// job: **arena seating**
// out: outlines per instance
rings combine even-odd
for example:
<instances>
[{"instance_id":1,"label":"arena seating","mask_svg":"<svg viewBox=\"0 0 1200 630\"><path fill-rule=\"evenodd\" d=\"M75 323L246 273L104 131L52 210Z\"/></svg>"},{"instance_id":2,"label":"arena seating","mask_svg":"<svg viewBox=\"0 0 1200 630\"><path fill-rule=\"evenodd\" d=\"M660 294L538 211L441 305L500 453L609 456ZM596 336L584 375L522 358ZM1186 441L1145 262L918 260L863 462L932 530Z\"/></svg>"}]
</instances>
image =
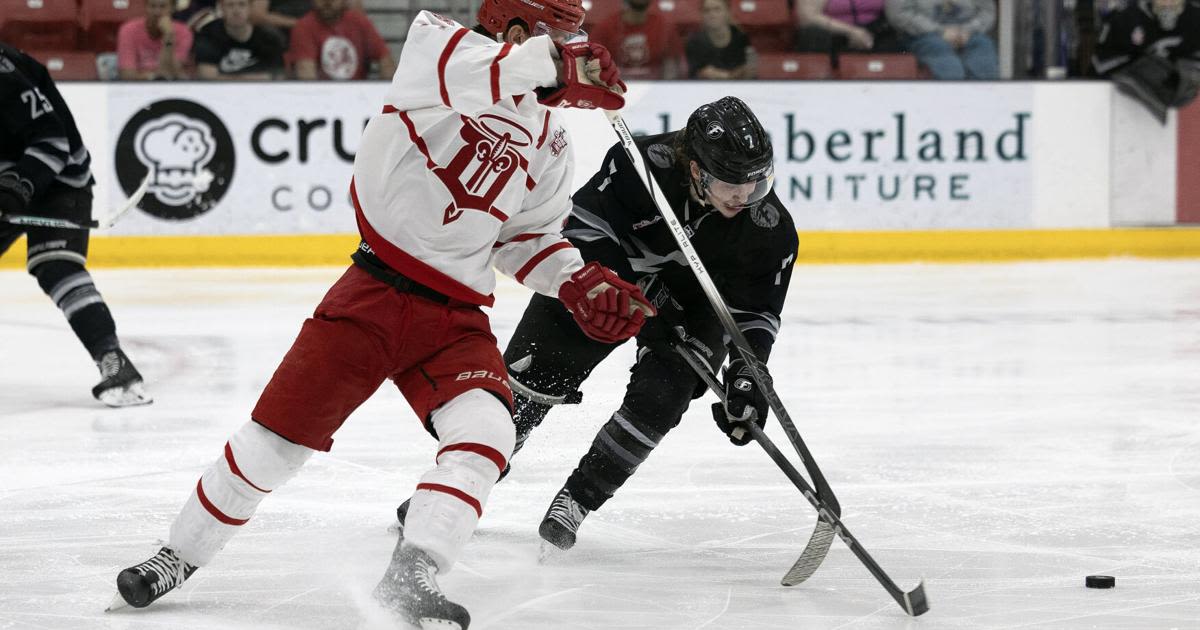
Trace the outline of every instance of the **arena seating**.
<instances>
[{"instance_id":1,"label":"arena seating","mask_svg":"<svg viewBox=\"0 0 1200 630\"><path fill-rule=\"evenodd\" d=\"M70 50L77 46L79 32L76 0L0 0L0 39L21 49L47 49Z\"/></svg>"}]
</instances>

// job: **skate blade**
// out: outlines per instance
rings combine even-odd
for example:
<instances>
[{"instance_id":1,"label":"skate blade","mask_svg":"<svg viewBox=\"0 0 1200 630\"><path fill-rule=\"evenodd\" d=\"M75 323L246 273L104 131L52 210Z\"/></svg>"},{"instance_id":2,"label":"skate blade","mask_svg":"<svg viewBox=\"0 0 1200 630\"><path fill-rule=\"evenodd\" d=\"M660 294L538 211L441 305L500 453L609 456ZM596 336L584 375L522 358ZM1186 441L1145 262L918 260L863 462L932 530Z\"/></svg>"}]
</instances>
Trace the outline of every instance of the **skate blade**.
<instances>
[{"instance_id":1,"label":"skate blade","mask_svg":"<svg viewBox=\"0 0 1200 630\"><path fill-rule=\"evenodd\" d=\"M117 408L146 405L151 404L154 400L145 390L141 382L136 382L124 388L118 387L100 393L97 398L104 404L110 407Z\"/></svg>"},{"instance_id":2,"label":"skate blade","mask_svg":"<svg viewBox=\"0 0 1200 630\"><path fill-rule=\"evenodd\" d=\"M430 618L421 618L419 626L422 630L462 630L462 626L458 623L450 620Z\"/></svg>"},{"instance_id":3,"label":"skate blade","mask_svg":"<svg viewBox=\"0 0 1200 630\"><path fill-rule=\"evenodd\" d=\"M118 591L113 598L104 612L112 612L129 607L129 605Z\"/></svg>"}]
</instances>

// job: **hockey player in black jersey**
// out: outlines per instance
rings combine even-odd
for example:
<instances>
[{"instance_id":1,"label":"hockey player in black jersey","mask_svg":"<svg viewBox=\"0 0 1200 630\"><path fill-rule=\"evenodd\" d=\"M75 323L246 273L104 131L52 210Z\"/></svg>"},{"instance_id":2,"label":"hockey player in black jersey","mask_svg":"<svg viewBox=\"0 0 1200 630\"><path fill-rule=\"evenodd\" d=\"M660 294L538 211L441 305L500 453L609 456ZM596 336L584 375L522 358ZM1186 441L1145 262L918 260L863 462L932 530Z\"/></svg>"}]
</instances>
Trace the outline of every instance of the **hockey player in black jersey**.
<instances>
[{"instance_id":1,"label":"hockey player in black jersey","mask_svg":"<svg viewBox=\"0 0 1200 630\"><path fill-rule=\"evenodd\" d=\"M1093 62L1097 74L1112 79L1120 89L1141 102L1164 122L1169 107L1182 107L1194 99L1200 89L1200 0L1133 0L1124 8L1105 16Z\"/></svg>"},{"instance_id":2,"label":"hockey player in black jersey","mask_svg":"<svg viewBox=\"0 0 1200 630\"><path fill-rule=\"evenodd\" d=\"M84 225L91 220L92 178L89 153L83 144L71 114L45 67L29 56L0 42L0 256L24 233L27 237L27 270L62 311L70 325L99 368L102 381L92 389L93 396L105 404L116 407L150 403L140 375L120 347L112 316L85 266L89 234L87 230L21 226L6 221L5 216L26 215L67 220Z\"/></svg>"},{"instance_id":3,"label":"hockey player in black jersey","mask_svg":"<svg viewBox=\"0 0 1200 630\"><path fill-rule=\"evenodd\" d=\"M539 529L541 537L560 548L571 548L583 517L604 505L679 421L692 400L702 395L706 387L673 346L686 347L715 370L726 360L725 333L698 283L624 150L618 143L608 152L599 171L574 195L574 207L563 232L580 251L585 261L597 261L639 285L658 310L637 337L638 351L623 402L611 416L552 503ZM769 137L749 108L738 98L726 97L695 110L684 130L640 138L636 144L759 360L766 361L777 334L797 248L797 233L787 210L773 191L773 153ZM571 314L551 300L535 295L531 300L504 354L515 401L517 451L554 405L579 403L581 383L618 346L595 342L571 328ZM734 358L725 371L726 409L717 422L735 444L744 445L751 438L738 424L748 421L764 424L768 405L743 360ZM397 510L402 525L407 503Z\"/></svg>"}]
</instances>

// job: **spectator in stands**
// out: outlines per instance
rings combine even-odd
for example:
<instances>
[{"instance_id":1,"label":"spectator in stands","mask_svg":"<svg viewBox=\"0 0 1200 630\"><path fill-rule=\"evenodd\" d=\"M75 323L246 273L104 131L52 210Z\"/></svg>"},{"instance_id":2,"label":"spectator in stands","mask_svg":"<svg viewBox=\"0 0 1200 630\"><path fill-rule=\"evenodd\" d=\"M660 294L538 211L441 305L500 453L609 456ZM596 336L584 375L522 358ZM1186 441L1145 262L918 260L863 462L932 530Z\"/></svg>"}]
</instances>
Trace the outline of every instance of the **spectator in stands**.
<instances>
[{"instance_id":1,"label":"spectator in stands","mask_svg":"<svg viewBox=\"0 0 1200 630\"><path fill-rule=\"evenodd\" d=\"M193 32L198 32L205 26L218 18L217 5L217 0L178 0L175 4L176 8L172 16L175 20L185 23Z\"/></svg>"},{"instance_id":2,"label":"spectator in stands","mask_svg":"<svg viewBox=\"0 0 1200 630\"><path fill-rule=\"evenodd\" d=\"M186 78L186 63L192 47L193 35L186 25L172 20L170 15L172 6L170 0L145 0L145 17L131 20L122 25L118 32L117 48L119 77L124 80L149 80L158 79L169 80Z\"/></svg>"},{"instance_id":3,"label":"spectator in stands","mask_svg":"<svg viewBox=\"0 0 1200 630\"><path fill-rule=\"evenodd\" d=\"M194 46L197 78L204 79L269 80L277 77L282 73L284 45L280 36L272 29L265 27L256 27L250 23L250 0L220 0L219 5L223 17L211 22L197 33Z\"/></svg>"},{"instance_id":4,"label":"spectator in stands","mask_svg":"<svg viewBox=\"0 0 1200 630\"><path fill-rule=\"evenodd\" d=\"M692 34L686 44L686 54L689 78L720 80L756 78L757 56L747 35L732 23L729 0L702 0L702 29Z\"/></svg>"},{"instance_id":5,"label":"spectator in stands","mask_svg":"<svg viewBox=\"0 0 1200 630\"><path fill-rule=\"evenodd\" d=\"M935 79L999 79L999 62L995 43L989 34L996 21L995 0L886 0L886 15L891 24L903 35L907 37L907 47L932 74Z\"/></svg>"},{"instance_id":6,"label":"spectator in stands","mask_svg":"<svg viewBox=\"0 0 1200 630\"><path fill-rule=\"evenodd\" d=\"M290 32L296 25L299 19L313 9L313 0L252 0L251 22L258 26L266 26L274 28L284 35L285 41L290 37Z\"/></svg>"},{"instance_id":7,"label":"spectator in stands","mask_svg":"<svg viewBox=\"0 0 1200 630\"><path fill-rule=\"evenodd\" d=\"M612 52L625 79L677 79L680 75L679 60L683 51L673 22L657 10L651 10L651 0L624 0L624 10L597 24L589 38L604 45Z\"/></svg>"},{"instance_id":8,"label":"spectator in stands","mask_svg":"<svg viewBox=\"0 0 1200 630\"><path fill-rule=\"evenodd\" d=\"M899 52L903 50L898 34L888 21L885 14L885 0L796 0L797 49L804 52L827 52L836 47L840 49L848 48L876 52Z\"/></svg>"},{"instance_id":9,"label":"spectator in stands","mask_svg":"<svg viewBox=\"0 0 1200 630\"><path fill-rule=\"evenodd\" d=\"M390 79L395 71L395 63L385 42L367 16L358 9L347 9L347 0L314 0L314 9L298 20L292 32L288 57L293 65L296 78L304 80L327 79L343 80L367 78L370 62L378 62L380 77Z\"/></svg>"},{"instance_id":10,"label":"spectator in stands","mask_svg":"<svg viewBox=\"0 0 1200 630\"><path fill-rule=\"evenodd\" d=\"M1097 74L1112 79L1119 89L1142 103L1165 123L1169 107L1181 107L1195 99L1200 88L1200 0L1141 0L1105 16L1093 63Z\"/></svg>"}]
</instances>

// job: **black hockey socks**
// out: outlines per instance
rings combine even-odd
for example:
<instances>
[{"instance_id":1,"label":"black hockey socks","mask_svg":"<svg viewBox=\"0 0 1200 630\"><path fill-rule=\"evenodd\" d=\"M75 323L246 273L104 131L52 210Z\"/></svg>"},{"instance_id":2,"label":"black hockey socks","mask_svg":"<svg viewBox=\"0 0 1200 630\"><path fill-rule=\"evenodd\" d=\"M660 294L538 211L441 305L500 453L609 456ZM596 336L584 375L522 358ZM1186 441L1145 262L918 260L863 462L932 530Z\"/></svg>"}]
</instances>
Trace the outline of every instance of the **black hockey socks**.
<instances>
[{"instance_id":1,"label":"black hockey socks","mask_svg":"<svg viewBox=\"0 0 1200 630\"><path fill-rule=\"evenodd\" d=\"M63 260L52 260L37 265L30 272L37 280L43 290L63 313L72 329L95 361L99 362L105 354L118 348L118 340L113 319L109 310L87 270L79 262Z\"/></svg>"},{"instance_id":2,"label":"black hockey socks","mask_svg":"<svg viewBox=\"0 0 1200 630\"><path fill-rule=\"evenodd\" d=\"M599 509L648 457L664 436L640 421L622 406L600 430L589 449L569 478L565 486L579 503L589 510Z\"/></svg>"}]
</instances>

